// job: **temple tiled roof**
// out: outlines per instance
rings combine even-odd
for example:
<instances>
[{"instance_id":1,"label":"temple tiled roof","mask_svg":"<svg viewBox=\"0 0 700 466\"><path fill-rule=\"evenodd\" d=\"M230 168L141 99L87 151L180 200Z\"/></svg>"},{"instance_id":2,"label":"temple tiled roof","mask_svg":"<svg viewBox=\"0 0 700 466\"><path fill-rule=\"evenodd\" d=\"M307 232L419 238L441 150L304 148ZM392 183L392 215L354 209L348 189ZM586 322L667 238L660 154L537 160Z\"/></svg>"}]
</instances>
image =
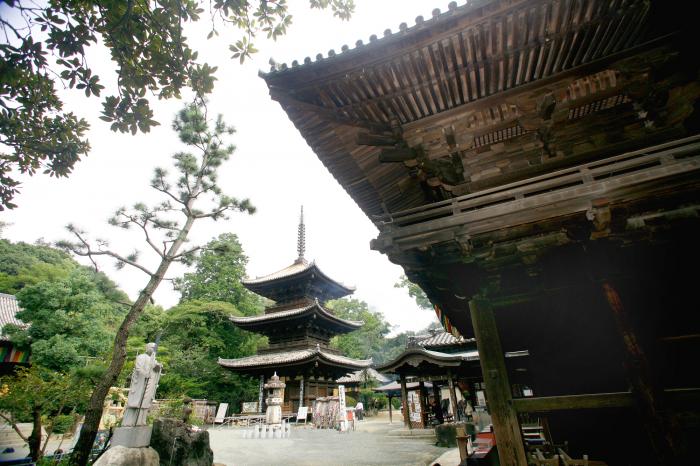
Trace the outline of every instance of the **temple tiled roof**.
<instances>
[{"instance_id":1,"label":"temple tiled roof","mask_svg":"<svg viewBox=\"0 0 700 466\"><path fill-rule=\"evenodd\" d=\"M372 359L366 360L357 360L343 356L330 353L317 348L313 349L296 350L276 353L269 353L261 354L235 359L225 359L219 358L218 363L223 367L237 369L257 368L261 367L303 363L317 358L328 362L332 364L336 364L348 367L361 368L369 367L372 363Z\"/></svg>"},{"instance_id":2,"label":"temple tiled roof","mask_svg":"<svg viewBox=\"0 0 700 466\"><path fill-rule=\"evenodd\" d=\"M235 324L244 327L256 324L271 323L284 320L302 315L308 313L314 313L327 319L347 327L360 328L365 322L347 320L336 316L324 308L316 301L313 304L297 308L289 309L283 311L273 312L257 316L241 317L231 317L230 320Z\"/></svg>"},{"instance_id":3,"label":"temple tiled roof","mask_svg":"<svg viewBox=\"0 0 700 466\"><path fill-rule=\"evenodd\" d=\"M2 330L6 324L12 324L21 327L26 327L25 323L16 318L16 313L21 310L15 296L10 294L0 293L0 341L7 341L9 337L2 335Z\"/></svg>"},{"instance_id":4,"label":"temple tiled roof","mask_svg":"<svg viewBox=\"0 0 700 466\"><path fill-rule=\"evenodd\" d=\"M365 377L369 379L375 380L379 382L385 384L392 380L372 368L367 368L369 369L359 370L340 378L335 381L341 383L360 383L365 381Z\"/></svg>"},{"instance_id":5,"label":"temple tiled roof","mask_svg":"<svg viewBox=\"0 0 700 466\"><path fill-rule=\"evenodd\" d=\"M401 387L400 383L396 381L393 381L387 384L374 388L375 392L379 391L383 392L392 391L400 391ZM407 382L406 384L407 390L410 390L419 388L420 384L419 382ZM428 381L424 381L424 388L432 388L432 382Z\"/></svg>"},{"instance_id":6,"label":"temple tiled roof","mask_svg":"<svg viewBox=\"0 0 700 466\"><path fill-rule=\"evenodd\" d=\"M473 350L455 353L445 353L426 349L422 347L412 347L405 351L394 360L376 368L380 371L389 373L393 372L398 368L406 364L416 367L423 362L441 367L442 366L459 366L464 362L475 361L479 361L479 354L477 350ZM529 352L526 350L523 351L505 352L505 358L528 356Z\"/></svg>"},{"instance_id":7,"label":"temple tiled roof","mask_svg":"<svg viewBox=\"0 0 700 466\"><path fill-rule=\"evenodd\" d=\"M450 333L446 332L441 332L416 342L417 345L427 348L444 346L448 346L459 345L467 343L475 342L475 339L466 339L462 336L456 337Z\"/></svg>"},{"instance_id":8,"label":"temple tiled roof","mask_svg":"<svg viewBox=\"0 0 700 466\"><path fill-rule=\"evenodd\" d=\"M460 6L454 1L449 3L447 11L443 12L438 8L432 9L431 18L426 20L422 15L416 16L414 25L410 27L405 21L398 25L399 30L394 32L390 29L384 30L382 38L373 33L369 38L369 42L365 43L361 40L356 40L354 48L344 44L338 53L333 49L329 50L325 58L322 53L316 54L315 61L310 57L303 58L303 64L296 60L292 61L291 66L284 63L279 64L271 60L271 68L268 73L260 72L261 75L283 74L301 66L308 67L337 61L354 56L372 49L400 39L408 35L417 35L423 30L431 28L437 23L447 21L457 14L482 7L492 0L470 0Z\"/></svg>"}]
</instances>

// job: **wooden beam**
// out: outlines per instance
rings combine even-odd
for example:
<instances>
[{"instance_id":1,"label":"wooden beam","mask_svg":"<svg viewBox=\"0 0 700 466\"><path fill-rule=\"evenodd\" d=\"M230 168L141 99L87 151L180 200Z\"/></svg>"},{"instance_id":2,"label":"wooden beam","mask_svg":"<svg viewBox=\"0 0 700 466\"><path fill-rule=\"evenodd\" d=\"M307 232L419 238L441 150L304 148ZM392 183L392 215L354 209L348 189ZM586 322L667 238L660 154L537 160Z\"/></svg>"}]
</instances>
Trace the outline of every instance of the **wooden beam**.
<instances>
[{"instance_id":1,"label":"wooden beam","mask_svg":"<svg viewBox=\"0 0 700 466\"><path fill-rule=\"evenodd\" d=\"M393 148L391 149L382 149L379 155L379 162L383 163L404 162L408 160L415 159L418 155L415 149L409 148Z\"/></svg>"},{"instance_id":2,"label":"wooden beam","mask_svg":"<svg viewBox=\"0 0 700 466\"><path fill-rule=\"evenodd\" d=\"M449 119L457 117L466 111L475 111L493 106L504 101L515 102L519 96L538 88L552 85L558 81L564 81L557 86L562 89L578 78L612 65L616 62L636 55L648 50L666 45L670 41L678 37L678 34L669 34L630 48L626 49L596 60L539 79L535 79L526 83L459 105L448 110L442 111L415 121L404 124L404 130L409 131L416 128L440 124L441 119Z\"/></svg>"},{"instance_id":3,"label":"wooden beam","mask_svg":"<svg viewBox=\"0 0 700 466\"><path fill-rule=\"evenodd\" d=\"M614 392L610 393L583 394L542 397L530 397L513 399L512 404L515 410L519 413L546 412L565 410L590 409L619 408L630 408L635 406L635 402L631 392ZM696 409L700 404L700 388L691 388L689 389L675 389L665 390L665 394L672 406L680 411L686 408Z\"/></svg>"},{"instance_id":4,"label":"wooden beam","mask_svg":"<svg viewBox=\"0 0 700 466\"><path fill-rule=\"evenodd\" d=\"M516 412L511 403L512 399L511 390L506 369L504 356L493 310L487 302L479 298L475 298L469 302L471 318L478 349L483 377L486 387L486 392L489 411L491 416L499 454L500 464L511 466L527 466L521 430Z\"/></svg>"},{"instance_id":5,"label":"wooden beam","mask_svg":"<svg viewBox=\"0 0 700 466\"><path fill-rule=\"evenodd\" d=\"M360 145L373 146L393 146L400 142L400 140L391 135L376 134L363 132L357 134L356 140L356 144Z\"/></svg>"},{"instance_id":6,"label":"wooden beam","mask_svg":"<svg viewBox=\"0 0 700 466\"><path fill-rule=\"evenodd\" d=\"M614 393L586 394L543 397L533 397L513 399L512 404L517 413L540 412L544 412L564 410L605 408L610 408L631 407L635 405L630 392L616 392Z\"/></svg>"},{"instance_id":7,"label":"wooden beam","mask_svg":"<svg viewBox=\"0 0 700 466\"><path fill-rule=\"evenodd\" d=\"M335 110L306 102L300 100L279 88L271 86L269 89L269 93L272 99L289 106L295 107L302 110L310 112L321 118L343 125L363 128L378 132L386 131L390 131L390 127L386 124L366 121L352 118L344 116Z\"/></svg>"}]
</instances>

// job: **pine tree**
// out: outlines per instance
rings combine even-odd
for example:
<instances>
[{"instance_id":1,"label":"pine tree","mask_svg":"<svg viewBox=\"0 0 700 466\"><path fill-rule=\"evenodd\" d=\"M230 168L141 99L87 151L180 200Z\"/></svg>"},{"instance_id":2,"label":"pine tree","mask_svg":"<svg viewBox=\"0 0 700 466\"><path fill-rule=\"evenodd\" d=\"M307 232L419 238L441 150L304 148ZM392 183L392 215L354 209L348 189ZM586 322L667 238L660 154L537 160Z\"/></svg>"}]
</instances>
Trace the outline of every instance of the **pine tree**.
<instances>
[{"instance_id":1,"label":"pine tree","mask_svg":"<svg viewBox=\"0 0 700 466\"><path fill-rule=\"evenodd\" d=\"M127 340L131 329L163 280L170 265L175 262L189 263L202 247L186 247L187 238L195 221L206 219L218 220L226 217L227 213L234 211L253 213L254 208L247 199L239 200L223 194L217 182L217 172L223 162L234 152L234 146L225 144L223 137L233 134L234 130L226 125L220 115L212 125L207 119L205 109L196 105L189 105L179 112L173 123L173 129L178 133L180 140L195 152L178 152L173 157L178 177L174 183L170 179L168 172L160 167L156 169L150 186L164 195L165 201L153 206L138 202L130 209L120 208L110 220L111 225L125 229L134 228L142 232L147 246L161 259L158 266L154 271L139 263L138 252L125 255L112 251L105 241L90 242L85 232L73 225L66 227L75 238L71 241L62 241L58 245L77 255L88 257L97 268L97 260L103 256L116 260L117 267L132 266L147 274L148 281L133 304L116 333L112 355L108 368L95 387L87 407L83 427L71 459L71 465L86 465L98 428L104 400L121 371L126 359ZM212 197L214 201L203 210L201 206L204 197Z\"/></svg>"}]
</instances>

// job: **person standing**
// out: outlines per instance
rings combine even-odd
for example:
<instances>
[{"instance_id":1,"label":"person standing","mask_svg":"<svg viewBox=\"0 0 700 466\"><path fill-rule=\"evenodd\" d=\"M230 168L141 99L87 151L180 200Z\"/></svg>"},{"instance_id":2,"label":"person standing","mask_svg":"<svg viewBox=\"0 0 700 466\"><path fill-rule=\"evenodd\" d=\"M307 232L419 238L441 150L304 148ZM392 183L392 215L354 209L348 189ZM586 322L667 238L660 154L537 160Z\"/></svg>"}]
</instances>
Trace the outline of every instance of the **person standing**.
<instances>
[{"instance_id":1,"label":"person standing","mask_svg":"<svg viewBox=\"0 0 700 466\"><path fill-rule=\"evenodd\" d=\"M359 421L363 420L363 405L362 401L358 401L356 405L355 406L355 413L356 417Z\"/></svg>"}]
</instances>

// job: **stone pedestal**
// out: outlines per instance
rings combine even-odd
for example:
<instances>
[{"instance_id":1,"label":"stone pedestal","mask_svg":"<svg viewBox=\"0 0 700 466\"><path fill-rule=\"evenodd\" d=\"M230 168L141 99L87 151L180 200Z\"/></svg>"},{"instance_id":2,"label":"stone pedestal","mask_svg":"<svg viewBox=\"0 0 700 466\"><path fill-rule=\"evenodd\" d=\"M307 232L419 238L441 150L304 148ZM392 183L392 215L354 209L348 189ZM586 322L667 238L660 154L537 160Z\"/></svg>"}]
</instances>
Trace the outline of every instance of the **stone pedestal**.
<instances>
[{"instance_id":1,"label":"stone pedestal","mask_svg":"<svg viewBox=\"0 0 700 466\"><path fill-rule=\"evenodd\" d=\"M150 445L160 454L164 464L195 466L211 466L213 462L213 453L209 444L209 436L207 430L195 431L181 420L169 419L155 419L153 427L153 433Z\"/></svg>"},{"instance_id":2,"label":"stone pedestal","mask_svg":"<svg viewBox=\"0 0 700 466\"><path fill-rule=\"evenodd\" d=\"M139 448L130 448L122 446L111 446L92 466L159 466L159 455L154 449L149 447Z\"/></svg>"}]
</instances>

